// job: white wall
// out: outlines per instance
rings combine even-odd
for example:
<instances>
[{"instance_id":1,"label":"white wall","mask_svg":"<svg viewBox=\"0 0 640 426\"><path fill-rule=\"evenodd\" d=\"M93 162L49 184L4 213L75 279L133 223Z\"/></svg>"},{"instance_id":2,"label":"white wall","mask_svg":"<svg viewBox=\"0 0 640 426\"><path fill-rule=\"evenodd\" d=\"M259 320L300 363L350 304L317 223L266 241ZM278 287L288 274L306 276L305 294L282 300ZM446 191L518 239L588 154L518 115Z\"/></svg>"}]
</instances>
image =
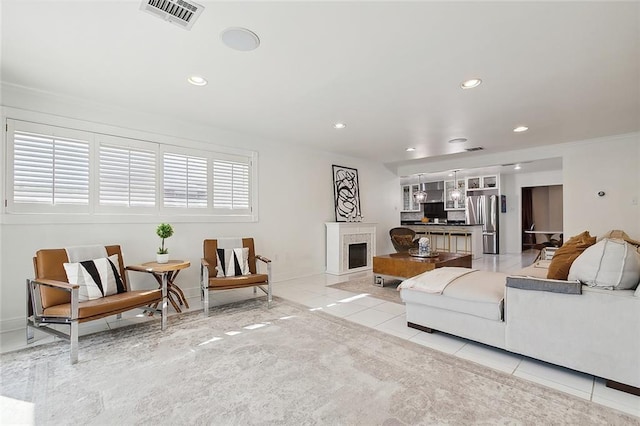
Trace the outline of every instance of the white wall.
<instances>
[{"instance_id":1,"label":"white wall","mask_svg":"<svg viewBox=\"0 0 640 426\"><path fill-rule=\"evenodd\" d=\"M176 233L166 242L173 256L191 261L192 266L181 273L177 282L189 296L198 296L198 278L203 239L227 236L253 236L256 240L256 251L272 259L274 282L325 272L325 222L335 221L332 182L332 163L358 169L362 212L366 222L377 222L377 253L385 253L393 250L388 237L388 229L398 225L400 208L399 179L383 166L363 160L338 156L330 153L300 149L253 137L225 132L215 129L119 111L108 110L94 105L30 92L20 92L18 96L3 96L4 116L33 116L67 124L68 117L92 123L95 129L122 132L127 136L154 139L156 134L170 135L256 150L259 154L259 221L254 223L233 223L191 222L183 218L175 221L170 217L105 217L98 223L73 223L79 220L67 219L63 224L46 218L4 214L0 215L0 330L23 327L25 315L25 278L33 276L32 258L36 250L86 244L121 244L126 264L154 260L158 241L154 228L163 220L173 224ZM134 287L152 287L156 284L149 275L130 273ZM32 111L46 112L45 116Z\"/></svg>"},{"instance_id":2,"label":"white wall","mask_svg":"<svg viewBox=\"0 0 640 426\"><path fill-rule=\"evenodd\" d=\"M638 206L640 195L640 135L636 134L585 143L567 153L563 158L564 202L564 217L565 239L586 230L590 231L591 235L601 235L613 229L622 229L635 239L640 239L640 210ZM603 197L597 196L598 191L603 191L607 194Z\"/></svg>"}]
</instances>

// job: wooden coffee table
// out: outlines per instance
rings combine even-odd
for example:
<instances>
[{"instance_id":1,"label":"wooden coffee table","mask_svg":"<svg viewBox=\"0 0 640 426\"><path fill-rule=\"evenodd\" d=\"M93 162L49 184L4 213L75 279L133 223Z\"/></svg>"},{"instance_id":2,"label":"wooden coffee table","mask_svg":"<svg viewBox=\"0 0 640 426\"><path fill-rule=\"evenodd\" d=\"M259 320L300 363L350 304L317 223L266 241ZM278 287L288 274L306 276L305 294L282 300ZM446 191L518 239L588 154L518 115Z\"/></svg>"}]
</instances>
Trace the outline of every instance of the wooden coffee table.
<instances>
[{"instance_id":1,"label":"wooden coffee table","mask_svg":"<svg viewBox=\"0 0 640 426\"><path fill-rule=\"evenodd\" d=\"M452 267L462 267L471 268L472 262L472 255L468 254L460 254L444 252L440 253L438 257L430 258L424 258L412 256L406 252L375 256L373 258L374 285L383 286L385 277L397 279L409 278L434 269L447 266Z\"/></svg>"}]
</instances>

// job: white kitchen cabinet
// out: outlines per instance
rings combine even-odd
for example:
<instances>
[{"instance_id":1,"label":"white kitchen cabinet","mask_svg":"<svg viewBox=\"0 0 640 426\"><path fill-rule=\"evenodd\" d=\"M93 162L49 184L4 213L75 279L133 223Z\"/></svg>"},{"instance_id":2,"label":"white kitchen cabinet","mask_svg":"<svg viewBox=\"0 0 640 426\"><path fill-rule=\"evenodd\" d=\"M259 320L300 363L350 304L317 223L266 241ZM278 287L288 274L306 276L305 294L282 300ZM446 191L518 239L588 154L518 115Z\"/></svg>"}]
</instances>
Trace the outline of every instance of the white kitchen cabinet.
<instances>
[{"instance_id":1,"label":"white kitchen cabinet","mask_svg":"<svg viewBox=\"0 0 640 426\"><path fill-rule=\"evenodd\" d=\"M421 211L420 203L415 202L413 194L419 190L419 184L410 184L406 185L402 185L401 189L402 191L402 202L403 200L402 212L412 212Z\"/></svg>"},{"instance_id":2,"label":"white kitchen cabinet","mask_svg":"<svg viewBox=\"0 0 640 426\"><path fill-rule=\"evenodd\" d=\"M445 199L445 210L464 210L466 201L466 184L464 179L457 181L457 185L460 191L461 195L459 199L455 200L451 199L451 193L455 187L455 184L453 180L445 181L445 191L444 195Z\"/></svg>"},{"instance_id":3,"label":"white kitchen cabinet","mask_svg":"<svg viewBox=\"0 0 640 426\"><path fill-rule=\"evenodd\" d=\"M466 178L466 187L467 191L475 191L484 190L499 189L499 175L489 175L485 176L480 176L470 177Z\"/></svg>"}]
</instances>

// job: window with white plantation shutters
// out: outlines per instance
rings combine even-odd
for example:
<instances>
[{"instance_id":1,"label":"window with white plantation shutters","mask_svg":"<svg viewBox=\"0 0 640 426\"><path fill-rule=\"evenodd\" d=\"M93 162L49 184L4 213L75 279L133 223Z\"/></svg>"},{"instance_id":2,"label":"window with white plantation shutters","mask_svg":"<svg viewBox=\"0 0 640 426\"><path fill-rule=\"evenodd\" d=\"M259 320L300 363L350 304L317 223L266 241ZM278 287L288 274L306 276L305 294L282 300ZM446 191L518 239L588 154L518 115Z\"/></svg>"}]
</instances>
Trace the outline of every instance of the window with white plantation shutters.
<instances>
[{"instance_id":1,"label":"window with white plantation shutters","mask_svg":"<svg viewBox=\"0 0 640 426\"><path fill-rule=\"evenodd\" d=\"M1 151L5 156L0 172L4 174L4 190L6 194L3 213L12 221L30 221L32 214L39 214L38 223L76 223L102 223L113 215L135 215L135 221L156 221L168 217L172 220L219 222L254 222L258 220L258 153L240 148L219 146L203 142L184 140L169 136L159 136L155 142L152 134L56 117L49 117L46 124L6 117L6 148ZM59 123L74 123L77 128L63 127ZM119 217L114 223L128 219ZM105 132L90 131L96 128Z\"/></svg>"},{"instance_id":2,"label":"window with white plantation shutters","mask_svg":"<svg viewBox=\"0 0 640 426\"><path fill-rule=\"evenodd\" d=\"M142 150L116 146L101 145L99 153L99 205L104 206L137 207L156 207L156 153L152 151Z\"/></svg>"},{"instance_id":3,"label":"window with white plantation shutters","mask_svg":"<svg viewBox=\"0 0 640 426\"><path fill-rule=\"evenodd\" d=\"M207 158L165 152L163 158L163 195L165 207L194 208L201 208L205 209L208 207Z\"/></svg>"},{"instance_id":4,"label":"window with white plantation shutters","mask_svg":"<svg viewBox=\"0 0 640 426\"><path fill-rule=\"evenodd\" d=\"M250 164L228 161L213 160L213 209L249 210L250 206Z\"/></svg>"},{"instance_id":5,"label":"window with white plantation shutters","mask_svg":"<svg viewBox=\"0 0 640 426\"><path fill-rule=\"evenodd\" d=\"M89 169L90 151L88 141L18 130L13 130L13 177L12 200L14 205L23 204L37 204L53 206L60 205L89 205Z\"/></svg>"}]
</instances>

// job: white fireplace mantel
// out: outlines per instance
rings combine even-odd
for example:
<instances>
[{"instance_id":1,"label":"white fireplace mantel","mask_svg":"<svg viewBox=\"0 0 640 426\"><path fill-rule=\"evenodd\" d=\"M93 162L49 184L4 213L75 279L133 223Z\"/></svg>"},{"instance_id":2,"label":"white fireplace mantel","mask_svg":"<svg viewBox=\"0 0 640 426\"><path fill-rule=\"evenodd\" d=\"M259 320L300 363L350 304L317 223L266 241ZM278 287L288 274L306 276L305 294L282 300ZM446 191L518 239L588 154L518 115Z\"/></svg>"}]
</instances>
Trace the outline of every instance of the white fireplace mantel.
<instances>
[{"instance_id":1,"label":"white fireplace mantel","mask_svg":"<svg viewBox=\"0 0 640 426\"><path fill-rule=\"evenodd\" d=\"M340 275L368 270L372 270L372 263L376 248L376 223L349 222L326 222L326 253L327 257L326 262L326 272L333 275ZM349 269L348 251L350 244L358 244L361 243L367 243L366 266Z\"/></svg>"}]
</instances>

